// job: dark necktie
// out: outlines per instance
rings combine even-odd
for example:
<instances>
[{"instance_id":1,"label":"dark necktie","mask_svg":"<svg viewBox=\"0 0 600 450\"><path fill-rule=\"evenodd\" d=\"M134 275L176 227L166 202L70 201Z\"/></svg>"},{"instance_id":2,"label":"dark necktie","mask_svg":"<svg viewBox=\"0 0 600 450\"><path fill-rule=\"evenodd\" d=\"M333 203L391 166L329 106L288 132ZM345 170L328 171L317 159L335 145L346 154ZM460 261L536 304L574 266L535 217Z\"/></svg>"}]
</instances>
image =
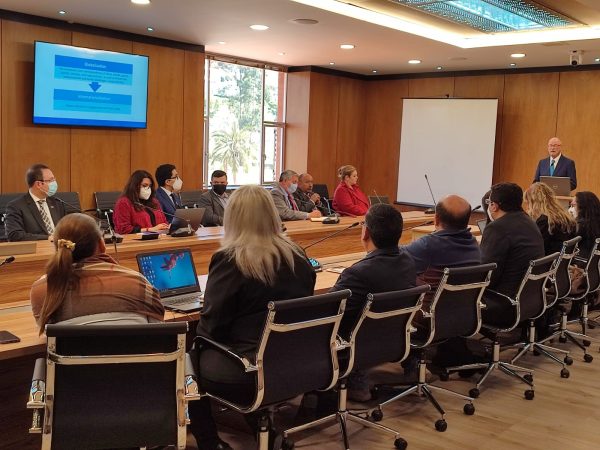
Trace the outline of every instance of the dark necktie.
<instances>
[{"instance_id":1,"label":"dark necktie","mask_svg":"<svg viewBox=\"0 0 600 450\"><path fill-rule=\"evenodd\" d=\"M554 175L555 167L555 162L554 158L551 162L550 167L550 171L549 169L550 176L552 176Z\"/></svg>"},{"instance_id":2,"label":"dark necktie","mask_svg":"<svg viewBox=\"0 0 600 450\"><path fill-rule=\"evenodd\" d=\"M171 197L176 208L179 208L181 206L178 200L178 198L177 194L173 193L170 193Z\"/></svg>"},{"instance_id":3,"label":"dark necktie","mask_svg":"<svg viewBox=\"0 0 600 450\"><path fill-rule=\"evenodd\" d=\"M38 200L37 202L39 206L39 211L47 232L50 236L53 233L54 229L52 222L49 217L43 205L46 201L47 200Z\"/></svg>"}]
</instances>

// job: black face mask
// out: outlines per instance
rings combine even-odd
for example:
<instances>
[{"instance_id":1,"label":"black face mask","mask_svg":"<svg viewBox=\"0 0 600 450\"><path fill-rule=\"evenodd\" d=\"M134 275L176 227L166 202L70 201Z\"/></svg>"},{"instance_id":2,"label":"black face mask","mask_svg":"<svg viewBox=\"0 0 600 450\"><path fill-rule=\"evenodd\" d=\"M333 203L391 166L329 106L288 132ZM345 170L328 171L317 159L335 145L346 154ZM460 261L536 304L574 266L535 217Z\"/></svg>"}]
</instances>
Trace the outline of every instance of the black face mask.
<instances>
[{"instance_id":1,"label":"black face mask","mask_svg":"<svg viewBox=\"0 0 600 450\"><path fill-rule=\"evenodd\" d=\"M225 185L220 184L216 185L213 185L212 188L215 193L216 194L220 196L221 195L226 192L227 186Z\"/></svg>"}]
</instances>

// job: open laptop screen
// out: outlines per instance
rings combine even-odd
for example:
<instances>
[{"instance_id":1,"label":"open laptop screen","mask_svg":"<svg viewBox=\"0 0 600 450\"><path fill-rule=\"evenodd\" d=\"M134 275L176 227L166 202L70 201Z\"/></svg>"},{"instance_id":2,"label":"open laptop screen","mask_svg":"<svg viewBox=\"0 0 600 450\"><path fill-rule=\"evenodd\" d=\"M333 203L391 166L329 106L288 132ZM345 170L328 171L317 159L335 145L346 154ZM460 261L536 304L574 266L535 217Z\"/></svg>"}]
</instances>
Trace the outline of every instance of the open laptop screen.
<instances>
[{"instance_id":1,"label":"open laptop screen","mask_svg":"<svg viewBox=\"0 0 600 450\"><path fill-rule=\"evenodd\" d=\"M138 254L137 259L139 270L160 293L161 297L165 297L184 293L200 291L197 277L190 249L177 249L175 250Z\"/></svg>"}]
</instances>

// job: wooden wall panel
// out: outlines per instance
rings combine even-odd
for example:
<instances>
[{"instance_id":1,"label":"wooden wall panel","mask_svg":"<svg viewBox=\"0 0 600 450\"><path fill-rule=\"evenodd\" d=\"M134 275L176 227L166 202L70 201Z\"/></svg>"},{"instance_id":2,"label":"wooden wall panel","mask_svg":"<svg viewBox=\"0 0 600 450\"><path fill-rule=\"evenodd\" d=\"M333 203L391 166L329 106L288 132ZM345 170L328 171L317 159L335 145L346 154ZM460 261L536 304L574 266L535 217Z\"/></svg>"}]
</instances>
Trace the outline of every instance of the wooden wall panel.
<instances>
[{"instance_id":1,"label":"wooden wall panel","mask_svg":"<svg viewBox=\"0 0 600 450\"><path fill-rule=\"evenodd\" d=\"M131 131L127 129L117 129L76 127L71 129L71 190L79 192L83 210L95 207L94 192L99 191L121 191L131 172L130 161ZM72 44L78 46L127 53L132 53L132 42L82 33L73 33ZM99 168L106 168L106 170L99 170Z\"/></svg>"},{"instance_id":2,"label":"wooden wall panel","mask_svg":"<svg viewBox=\"0 0 600 450\"><path fill-rule=\"evenodd\" d=\"M307 171L309 131L309 116L311 77L310 72L299 72L289 73L287 79L286 108L285 147L284 158L284 169L290 169L295 170L300 173Z\"/></svg>"},{"instance_id":3,"label":"wooden wall panel","mask_svg":"<svg viewBox=\"0 0 600 450\"><path fill-rule=\"evenodd\" d=\"M365 95L367 82L359 80L345 78L340 79L338 105L338 122L336 152L336 169L346 164L350 164L356 167L360 178L363 169L365 125L366 99ZM359 184L368 190L368 186L364 186L359 178Z\"/></svg>"},{"instance_id":4,"label":"wooden wall panel","mask_svg":"<svg viewBox=\"0 0 600 450\"><path fill-rule=\"evenodd\" d=\"M360 175L360 184L371 192L374 188L379 196L387 195L391 201L395 201L397 189L398 170L402 113L402 99L408 96L408 80L394 80L392 81L380 81L368 83L366 94L365 135L363 163Z\"/></svg>"},{"instance_id":5,"label":"wooden wall panel","mask_svg":"<svg viewBox=\"0 0 600 450\"><path fill-rule=\"evenodd\" d=\"M22 192L26 190L25 177L26 169L33 163L42 162L50 166L58 181L60 191L70 191L70 128L32 125L34 40L39 40L67 44L71 43L71 34L66 31L29 24L7 21L2 22L2 147L2 192Z\"/></svg>"},{"instance_id":6,"label":"wooden wall panel","mask_svg":"<svg viewBox=\"0 0 600 450\"><path fill-rule=\"evenodd\" d=\"M413 98L430 98L450 96L449 97L454 96L454 77L445 77L441 78L430 78L408 79L408 97Z\"/></svg>"},{"instance_id":7,"label":"wooden wall panel","mask_svg":"<svg viewBox=\"0 0 600 450\"><path fill-rule=\"evenodd\" d=\"M557 129L556 134L562 141L562 149L565 154L576 161L578 185L577 190L590 190L600 194L600 178L597 171L600 166L600 107L600 72L594 71L584 72L562 72L560 76Z\"/></svg>"},{"instance_id":8,"label":"wooden wall panel","mask_svg":"<svg viewBox=\"0 0 600 450\"><path fill-rule=\"evenodd\" d=\"M185 54L182 50L133 42L133 53L149 56L148 111L148 120L146 129L131 130L131 170L144 169L153 174L157 166L164 163L170 163L182 168L183 122L183 115L184 105L183 98L184 84L183 79Z\"/></svg>"},{"instance_id":9,"label":"wooden wall panel","mask_svg":"<svg viewBox=\"0 0 600 450\"><path fill-rule=\"evenodd\" d=\"M333 190L337 184L337 161L336 154L338 123L339 85L339 77L311 72L310 77L309 129L308 144L307 169L313 176L316 183L326 183L332 196Z\"/></svg>"},{"instance_id":10,"label":"wooden wall panel","mask_svg":"<svg viewBox=\"0 0 600 450\"><path fill-rule=\"evenodd\" d=\"M204 69L205 57L204 53L185 51L184 85L183 136L182 163L178 168L184 183L184 189L201 189L203 184L202 176L203 164L204 105Z\"/></svg>"},{"instance_id":11,"label":"wooden wall panel","mask_svg":"<svg viewBox=\"0 0 600 450\"><path fill-rule=\"evenodd\" d=\"M539 73L537 74L517 74L505 76L505 89L503 111L503 128L500 161L497 181L510 181L518 184L525 188L531 184L539 160L547 155L547 140L556 134L559 73Z\"/></svg>"},{"instance_id":12,"label":"wooden wall panel","mask_svg":"<svg viewBox=\"0 0 600 450\"><path fill-rule=\"evenodd\" d=\"M504 75L490 75L486 76L475 76L455 77L454 97L471 98L498 98L498 112L496 128L496 134L494 158L494 162L493 183L500 181L500 176L499 172L500 164L502 129L503 122L502 117L504 94Z\"/></svg>"}]
</instances>

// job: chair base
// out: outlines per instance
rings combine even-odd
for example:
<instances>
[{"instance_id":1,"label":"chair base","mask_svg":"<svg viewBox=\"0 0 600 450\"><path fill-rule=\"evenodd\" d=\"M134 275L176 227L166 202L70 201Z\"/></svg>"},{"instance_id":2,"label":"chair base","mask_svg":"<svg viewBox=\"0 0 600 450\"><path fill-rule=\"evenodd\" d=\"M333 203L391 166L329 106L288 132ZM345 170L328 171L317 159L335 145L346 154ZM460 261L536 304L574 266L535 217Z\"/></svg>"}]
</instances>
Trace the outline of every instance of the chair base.
<instances>
[{"instance_id":1,"label":"chair base","mask_svg":"<svg viewBox=\"0 0 600 450\"><path fill-rule=\"evenodd\" d=\"M488 363L476 363L460 366L450 367L445 369L448 374L459 371L466 370L478 370L485 369L485 371L476 384L474 388L469 391L470 397L477 398L480 394L480 388L492 372L499 370L508 375L518 379L530 387L524 391L524 397L529 400L534 399L534 394L533 369L530 369L499 360L500 345L496 337L494 339L493 344L492 361ZM526 373L522 376L520 373Z\"/></svg>"}]
</instances>

